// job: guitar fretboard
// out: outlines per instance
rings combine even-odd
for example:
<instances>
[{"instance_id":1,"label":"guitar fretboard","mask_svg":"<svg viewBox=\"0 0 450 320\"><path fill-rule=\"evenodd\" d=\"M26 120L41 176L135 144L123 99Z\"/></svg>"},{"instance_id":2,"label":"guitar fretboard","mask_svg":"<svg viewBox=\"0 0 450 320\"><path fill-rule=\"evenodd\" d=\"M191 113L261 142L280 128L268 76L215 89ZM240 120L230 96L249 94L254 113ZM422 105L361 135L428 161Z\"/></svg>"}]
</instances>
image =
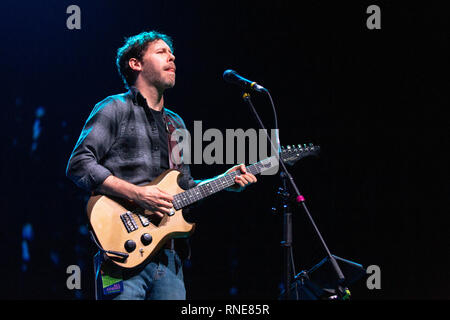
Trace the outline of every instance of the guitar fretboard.
<instances>
[{"instance_id":1,"label":"guitar fretboard","mask_svg":"<svg viewBox=\"0 0 450 320\"><path fill-rule=\"evenodd\" d=\"M224 175L220 176L207 182L200 184L195 187L178 194L174 196L173 204L175 209L178 210L235 184L234 178L235 180L236 175L240 174L240 171L234 171ZM291 163L311 154L317 154L320 148L311 144L308 146L288 147L287 149L283 149L279 156L283 162L289 161ZM255 175L262 173L272 168L276 165L278 165L278 156L272 156L251 165L247 166L247 171Z\"/></svg>"},{"instance_id":2,"label":"guitar fretboard","mask_svg":"<svg viewBox=\"0 0 450 320\"><path fill-rule=\"evenodd\" d=\"M173 204L175 209L178 210L211 195L220 191L235 184L234 180L237 174L241 173L237 171L234 171L227 174L214 179L178 194L174 196ZM255 175L256 175L273 167L277 160L276 156L273 156L249 166L247 166L247 171Z\"/></svg>"}]
</instances>

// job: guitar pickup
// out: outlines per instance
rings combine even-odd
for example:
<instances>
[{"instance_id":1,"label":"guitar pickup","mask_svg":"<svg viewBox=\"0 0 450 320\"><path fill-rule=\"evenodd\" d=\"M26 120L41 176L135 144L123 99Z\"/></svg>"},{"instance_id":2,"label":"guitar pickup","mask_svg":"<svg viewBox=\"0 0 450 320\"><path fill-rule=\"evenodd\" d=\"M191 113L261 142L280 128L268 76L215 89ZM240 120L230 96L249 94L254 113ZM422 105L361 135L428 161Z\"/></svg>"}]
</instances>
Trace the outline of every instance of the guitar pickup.
<instances>
[{"instance_id":1,"label":"guitar pickup","mask_svg":"<svg viewBox=\"0 0 450 320\"><path fill-rule=\"evenodd\" d=\"M142 214L138 214L139 220L140 218L141 223L144 227L148 226L150 223L149 219L144 215Z\"/></svg>"},{"instance_id":2,"label":"guitar pickup","mask_svg":"<svg viewBox=\"0 0 450 320\"><path fill-rule=\"evenodd\" d=\"M129 211L125 213L120 215L120 217L128 233L132 232L138 229L138 226L133 217L132 218L132 213Z\"/></svg>"}]
</instances>

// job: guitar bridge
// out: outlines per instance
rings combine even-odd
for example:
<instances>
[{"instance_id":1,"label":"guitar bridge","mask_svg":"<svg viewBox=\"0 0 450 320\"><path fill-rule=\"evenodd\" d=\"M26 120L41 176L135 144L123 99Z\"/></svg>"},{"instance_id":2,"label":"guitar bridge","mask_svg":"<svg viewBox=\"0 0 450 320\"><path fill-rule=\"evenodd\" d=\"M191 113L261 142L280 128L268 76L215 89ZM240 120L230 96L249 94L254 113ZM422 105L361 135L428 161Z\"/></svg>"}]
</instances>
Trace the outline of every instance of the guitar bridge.
<instances>
[{"instance_id":1,"label":"guitar bridge","mask_svg":"<svg viewBox=\"0 0 450 320\"><path fill-rule=\"evenodd\" d=\"M128 233L132 232L138 229L138 225L137 224L133 218L131 212L129 211L125 213L120 215L120 217Z\"/></svg>"}]
</instances>

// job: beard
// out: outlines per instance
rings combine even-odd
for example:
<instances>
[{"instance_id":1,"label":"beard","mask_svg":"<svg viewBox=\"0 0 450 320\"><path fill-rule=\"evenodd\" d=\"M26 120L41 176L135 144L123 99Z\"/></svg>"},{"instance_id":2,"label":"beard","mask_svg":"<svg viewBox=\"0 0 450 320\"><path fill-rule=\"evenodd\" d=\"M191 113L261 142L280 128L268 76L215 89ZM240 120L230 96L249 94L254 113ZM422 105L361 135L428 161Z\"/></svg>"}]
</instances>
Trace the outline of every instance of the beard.
<instances>
[{"instance_id":1,"label":"beard","mask_svg":"<svg viewBox=\"0 0 450 320\"><path fill-rule=\"evenodd\" d=\"M167 73L169 72L163 70L158 72L154 70L150 70L144 69L142 72L142 76L146 83L152 86L154 86L160 90L164 90L169 89L174 87L175 83L175 74L173 73Z\"/></svg>"}]
</instances>

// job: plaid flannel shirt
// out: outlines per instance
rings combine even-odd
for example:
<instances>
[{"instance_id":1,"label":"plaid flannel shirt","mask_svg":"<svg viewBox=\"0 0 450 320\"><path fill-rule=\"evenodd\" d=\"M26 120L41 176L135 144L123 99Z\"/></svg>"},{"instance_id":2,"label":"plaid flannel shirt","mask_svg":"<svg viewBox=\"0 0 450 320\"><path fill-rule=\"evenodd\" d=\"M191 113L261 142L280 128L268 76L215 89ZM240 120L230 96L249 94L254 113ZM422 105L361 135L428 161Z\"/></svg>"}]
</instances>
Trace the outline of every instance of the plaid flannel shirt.
<instances>
[{"instance_id":1,"label":"plaid flannel shirt","mask_svg":"<svg viewBox=\"0 0 450 320\"><path fill-rule=\"evenodd\" d=\"M128 92L108 97L96 104L88 118L67 164L66 175L77 185L86 191L93 192L99 187L108 176L113 175L130 183L137 185L147 184L160 175L165 170L161 167L160 140L156 122L148 107L145 99L134 86ZM175 129L186 129L184 122L180 116L164 107L162 111L167 122L169 134ZM177 166L172 166L183 172L179 183L182 188L187 189L194 187L197 183L191 176L189 165L182 163ZM173 144L169 136L169 158Z\"/></svg>"}]
</instances>

